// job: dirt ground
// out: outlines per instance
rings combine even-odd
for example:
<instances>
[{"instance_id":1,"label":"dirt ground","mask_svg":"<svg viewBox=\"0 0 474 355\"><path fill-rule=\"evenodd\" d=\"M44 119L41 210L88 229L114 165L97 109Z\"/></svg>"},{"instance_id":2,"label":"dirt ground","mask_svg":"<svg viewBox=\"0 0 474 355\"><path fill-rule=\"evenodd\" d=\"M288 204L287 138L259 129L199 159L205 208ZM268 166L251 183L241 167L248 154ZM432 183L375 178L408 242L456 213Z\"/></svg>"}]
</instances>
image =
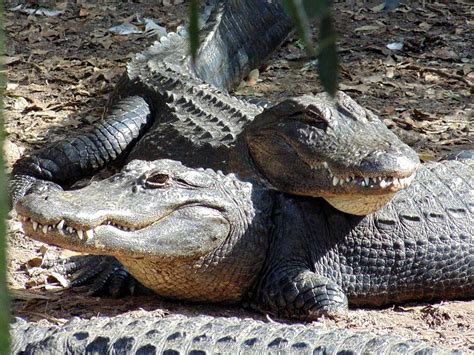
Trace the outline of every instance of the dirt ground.
<instances>
[{"instance_id":1,"label":"dirt ground","mask_svg":"<svg viewBox=\"0 0 474 355\"><path fill-rule=\"evenodd\" d=\"M339 52L341 63L340 87L362 105L375 111L387 125L418 151L424 160L434 159L445 152L474 147L473 88L474 75L472 57L474 7L469 0L431 2L412 1L390 12L382 11L378 1L348 1L336 4L335 15L339 39ZM7 161L11 165L24 151L69 134L99 118L107 98L129 59L157 38L141 34L119 35L108 32L110 27L122 24L136 24L138 18L148 17L170 30L183 23L186 5L156 6L134 3L91 5L83 1L76 1L72 4L55 2L54 9L66 11L57 17L24 14L10 10L17 2L5 1L6 58L8 81L5 102L8 139L6 147ZM161 300L156 297L136 297L118 300L86 296L84 289L61 290L61 278L48 277L41 265L42 260L58 253L57 249L28 239L13 218L10 222L9 263L10 286L14 295L13 314L35 321L61 324L73 316L88 318L99 315L114 315L130 312L140 315L144 312L162 316L171 313L205 313L217 315L234 315L266 319L262 316L236 308L205 305L189 305ZM308 325L316 327L344 327L367 330L382 334L391 332L407 337L423 339L434 345L474 352L474 301L410 305L377 310L351 310L347 315L336 320L321 320ZM262 95L275 101L291 95L321 92L314 66L308 62L298 40L293 37L275 55L266 69L240 86L238 94ZM402 50L390 50L387 44L403 43ZM137 24L139 31L144 25Z\"/></svg>"}]
</instances>

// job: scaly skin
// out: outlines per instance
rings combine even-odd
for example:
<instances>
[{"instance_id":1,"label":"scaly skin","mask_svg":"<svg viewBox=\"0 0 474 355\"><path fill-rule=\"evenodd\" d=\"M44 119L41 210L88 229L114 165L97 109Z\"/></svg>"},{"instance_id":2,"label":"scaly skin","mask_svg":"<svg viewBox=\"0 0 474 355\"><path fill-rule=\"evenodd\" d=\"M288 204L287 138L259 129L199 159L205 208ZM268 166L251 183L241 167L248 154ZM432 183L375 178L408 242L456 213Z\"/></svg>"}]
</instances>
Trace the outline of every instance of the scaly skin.
<instances>
[{"instance_id":1,"label":"scaly skin","mask_svg":"<svg viewBox=\"0 0 474 355\"><path fill-rule=\"evenodd\" d=\"M69 188L78 180L92 175L122 157L126 162L134 159L151 160L166 158L178 160L191 167L204 167L239 173L250 181L270 185L284 192L324 197L339 209L356 214L367 214L377 209L391 198L395 192L406 187L410 182L419 163L416 153L403 143L380 122L372 113L361 107L346 95L340 92L334 102L324 94L294 98L264 110L259 106L230 96L224 91L253 67L264 61L283 40L291 29L291 22L278 3L253 0L230 0L214 8L205 27L205 39L196 66L192 66L187 52L188 44L186 36L174 32L135 57L128 66L127 71L117 88L110 114L87 132L49 145L21 159L14 165L11 189L14 203L27 193L55 188ZM219 88L204 83L212 82ZM266 44L254 46L258 41ZM232 155L233 163L229 166Z\"/></svg>"},{"instance_id":2,"label":"scaly skin","mask_svg":"<svg viewBox=\"0 0 474 355\"><path fill-rule=\"evenodd\" d=\"M347 303L357 306L380 306L417 300L426 301L437 299L470 298L474 295L474 193L474 160L448 161L423 165L411 186L397 193L394 199L378 212L365 217L349 215L336 210L322 200L278 194L240 181L233 175L225 176L209 170L195 170L173 161L163 160L152 162L132 161L120 174L77 191L53 191L43 195L28 195L17 204L17 211L23 221L25 232L36 239L70 249L96 254L115 256L143 284L165 297L194 301L234 303L244 298L255 309L282 316L309 319L347 309Z\"/></svg>"},{"instance_id":3,"label":"scaly skin","mask_svg":"<svg viewBox=\"0 0 474 355\"><path fill-rule=\"evenodd\" d=\"M460 352L442 350L431 347L418 340L403 340L396 336L390 335L377 336L368 332L356 332L342 329L330 330L294 324L290 325L273 322L269 323L248 319L222 317L173 315L160 319L152 317L144 317L136 318L128 316L109 318L102 317L89 320L73 320L60 327L46 327L17 320L12 326L13 343L12 354L22 354L49 355L53 351L58 354L82 354L86 353L105 354L110 352L132 354L160 354L164 353L183 354L214 354L218 353L235 354L287 353L296 354L376 353L393 354L459 354Z\"/></svg>"}]
</instances>

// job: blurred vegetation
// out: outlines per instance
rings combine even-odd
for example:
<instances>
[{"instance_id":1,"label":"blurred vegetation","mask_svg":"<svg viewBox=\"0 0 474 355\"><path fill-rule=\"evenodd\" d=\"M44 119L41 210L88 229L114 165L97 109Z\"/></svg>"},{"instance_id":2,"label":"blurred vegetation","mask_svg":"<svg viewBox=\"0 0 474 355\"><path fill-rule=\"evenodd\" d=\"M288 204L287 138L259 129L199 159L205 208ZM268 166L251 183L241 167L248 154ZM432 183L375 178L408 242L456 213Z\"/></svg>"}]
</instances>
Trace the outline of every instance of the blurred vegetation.
<instances>
[{"instance_id":1,"label":"blurred vegetation","mask_svg":"<svg viewBox=\"0 0 474 355\"><path fill-rule=\"evenodd\" d=\"M9 207L7 198L6 183L6 177L4 172L3 145L4 138L3 101L3 93L5 86L5 80L3 62L4 48L3 23L4 25L3 16L4 5L2 0L0 0L0 146L2 154L0 154L0 354L9 354L9 327L10 313L6 274L7 261L6 260L6 227L5 223Z\"/></svg>"}]
</instances>

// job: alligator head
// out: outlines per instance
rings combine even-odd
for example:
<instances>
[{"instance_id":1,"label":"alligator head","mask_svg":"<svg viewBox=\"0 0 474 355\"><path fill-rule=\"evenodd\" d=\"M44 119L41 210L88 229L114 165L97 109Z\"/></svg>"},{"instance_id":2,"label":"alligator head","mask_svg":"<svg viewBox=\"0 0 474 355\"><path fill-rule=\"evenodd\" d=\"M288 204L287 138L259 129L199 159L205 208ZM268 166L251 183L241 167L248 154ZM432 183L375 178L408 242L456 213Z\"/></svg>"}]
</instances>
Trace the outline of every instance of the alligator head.
<instances>
[{"instance_id":1,"label":"alligator head","mask_svg":"<svg viewBox=\"0 0 474 355\"><path fill-rule=\"evenodd\" d=\"M420 163L417 154L394 134L371 112L362 107L344 93L339 92L334 100L325 94L314 96L302 96L286 100L264 111L246 128L245 139L254 168L277 189L288 193L322 197L339 210L356 215L365 215L377 210L391 199L396 192L410 184Z\"/></svg>"},{"instance_id":2,"label":"alligator head","mask_svg":"<svg viewBox=\"0 0 474 355\"><path fill-rule=\"evenodd\" d=\"M257 192L250 183L240 182L231 175L225 176L221 173L208 170L187 168L177 161L161 160L150 162L135 160L126 165L121 172L105 180L94 182L80 190L62 191L53 190L44 193L27 195L17 203L16 209L26 234L38 240L73 250L95 254L116 256L140 282L164 296L183 299L224 302L238 300L256 277L265 257L268 223L255 223L271 214L263 212L261 217L255 213L252 201L254 193L259 200L259 210L267 200L270 207L270 193L260 188ZM251 230L248 237L243 237Z\"/></svg>"}]
</instances>

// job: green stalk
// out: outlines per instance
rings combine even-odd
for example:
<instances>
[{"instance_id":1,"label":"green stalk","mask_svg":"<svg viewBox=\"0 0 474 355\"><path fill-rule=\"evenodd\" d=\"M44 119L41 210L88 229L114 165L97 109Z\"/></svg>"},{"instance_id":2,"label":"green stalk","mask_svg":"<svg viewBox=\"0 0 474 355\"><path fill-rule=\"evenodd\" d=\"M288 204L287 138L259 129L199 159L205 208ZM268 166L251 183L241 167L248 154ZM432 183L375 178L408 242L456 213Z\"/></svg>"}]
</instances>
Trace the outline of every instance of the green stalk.
<instances>
[{"instance_id":1,"label":"green stalk","mask_svg":"<svg viewBox=\"0 0 474 355\"><path fill-rule=\"evenodd\" d=\"M0 158L0 354L9 354L10 339L9 334L10 309L9 304L9 297L7 285L7 273L6 269L7 265L6 254L6 218L9 208L7 196L6 181L4 166L3 150L4 134L3 105L3 94L5 86L4 67L3 60L0 60L0 146L1 151ZM4 56L4 43L3 28L0 26L0 59ZM4 24L3 15L4 3L0 0L0 24Z\"/></svg>"}]
</instances>

